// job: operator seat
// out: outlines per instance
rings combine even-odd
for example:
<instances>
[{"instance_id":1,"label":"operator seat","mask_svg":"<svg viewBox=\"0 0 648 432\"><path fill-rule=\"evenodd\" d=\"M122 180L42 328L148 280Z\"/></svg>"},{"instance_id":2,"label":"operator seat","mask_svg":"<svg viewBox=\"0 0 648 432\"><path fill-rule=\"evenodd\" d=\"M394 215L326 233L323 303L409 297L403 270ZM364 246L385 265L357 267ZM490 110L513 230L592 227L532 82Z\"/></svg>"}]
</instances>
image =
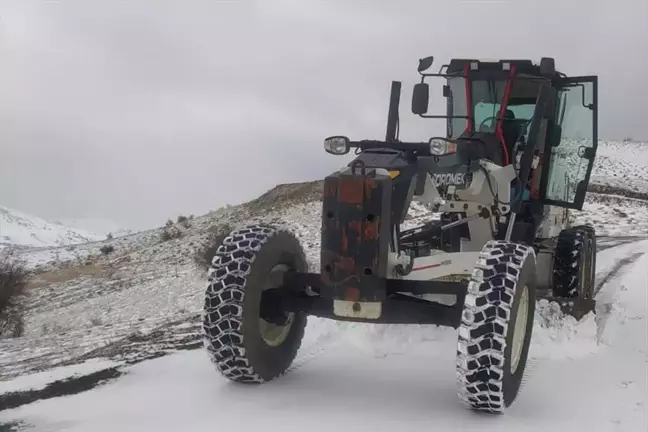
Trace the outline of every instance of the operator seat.
<instances>
[{"instance_id":1,"label":"operator seat","mask_svg":"<svg viewBox=\"0 0 648 432\"><path fill-rule=\"evenodd\" d=\"M507 109L502 119L501 124L501 128L503 137L507 152L509 156L510 162L513 162L513 151L515 144L522 133L521 126L520 122L516 121L515 115L513 111L509 109Z\"/></svg>"}]
</instances>

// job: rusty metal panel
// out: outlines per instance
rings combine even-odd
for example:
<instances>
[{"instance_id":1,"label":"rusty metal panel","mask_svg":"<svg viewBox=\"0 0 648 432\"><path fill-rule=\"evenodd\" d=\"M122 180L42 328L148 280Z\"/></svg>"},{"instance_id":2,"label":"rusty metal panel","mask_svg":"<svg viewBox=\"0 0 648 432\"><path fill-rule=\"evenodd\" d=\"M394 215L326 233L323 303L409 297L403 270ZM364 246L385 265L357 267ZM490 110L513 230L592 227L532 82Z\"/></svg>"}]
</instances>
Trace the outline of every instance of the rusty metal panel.
<instances>
[{"instance_id":1,"label":"rusty metal panel","mask_svg":"<svg viewBox=\"0 0 648 432\"><path fill-rule=\"evenodd\" d=\"M384 280L386 276L390 234L390 205L392 196L392 180L390 176L376 174L374 170L367 170L366 174L336 173L326 178L324 184L321 251L321 270L323 297L357 302L368 301L382 301L385 297L386 286Z\"/></svg>"}]
</instances>

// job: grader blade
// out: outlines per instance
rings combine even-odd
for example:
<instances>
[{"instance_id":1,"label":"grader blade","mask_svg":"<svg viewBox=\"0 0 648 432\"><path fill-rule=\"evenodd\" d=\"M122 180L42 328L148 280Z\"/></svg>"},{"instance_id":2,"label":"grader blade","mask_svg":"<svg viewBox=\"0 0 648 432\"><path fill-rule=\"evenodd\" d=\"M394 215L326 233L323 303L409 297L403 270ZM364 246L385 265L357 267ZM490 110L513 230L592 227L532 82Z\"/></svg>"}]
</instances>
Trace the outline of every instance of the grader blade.
<instances>
[{"instance_id":1,"label":"grader blade","mask_svg":"<svg viewBox=\"0 0 648 432\"><path fill-rule=\"evenodd\" d=\"M576 320L580 320L589 313L596 311L596 300L587 298L582 298L574 297L576 298L553 297L541 297L550 302L556 302L560 307L563 314L573 316Z\"/></svg>"}]
</instances>

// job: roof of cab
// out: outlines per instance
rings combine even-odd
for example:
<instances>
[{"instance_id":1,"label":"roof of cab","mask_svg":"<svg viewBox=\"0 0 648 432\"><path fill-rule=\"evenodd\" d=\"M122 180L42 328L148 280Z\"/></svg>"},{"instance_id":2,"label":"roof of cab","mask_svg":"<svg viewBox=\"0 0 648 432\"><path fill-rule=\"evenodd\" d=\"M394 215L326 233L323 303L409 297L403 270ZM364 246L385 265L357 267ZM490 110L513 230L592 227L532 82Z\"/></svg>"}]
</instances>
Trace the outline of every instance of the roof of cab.
<instances>
[{"instance_id":1,"label":"roof of cab","mask_svg":"<svg viewBox=\"0 0 648 432\"><path fill-rule=\"evenodd\" d=\"M517 75L523 74L533 76L543 77L540 69L540 65L534 64L531 60L517 59L487 60L473 59L452 59L449 64L445 73L450 75L457 74L463 74L467 64L472 74L474 72L478 73L481 72L495 73L500 72L508 74L511 66L515 65ZM554 71L554 77L560 75L559 71ZM477 68L473 68L476 62ZM545 77L548 78L554 78L552 77Z\"/></svg>"}]
</instances>

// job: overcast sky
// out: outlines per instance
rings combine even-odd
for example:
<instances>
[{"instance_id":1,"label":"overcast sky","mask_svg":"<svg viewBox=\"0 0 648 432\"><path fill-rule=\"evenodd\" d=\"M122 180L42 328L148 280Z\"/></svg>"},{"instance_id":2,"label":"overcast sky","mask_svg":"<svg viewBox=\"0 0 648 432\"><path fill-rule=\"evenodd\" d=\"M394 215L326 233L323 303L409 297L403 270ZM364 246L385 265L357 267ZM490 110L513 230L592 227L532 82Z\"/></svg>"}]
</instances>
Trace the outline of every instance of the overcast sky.
<instances>
[{"instance_id":1,"label":"overcast sky","mask_svg":"<svg viewBox=\"0 0 648 432\"><path fill-rule=\"evenodd\" d=\"M0 0L0 204L48 218L108 218L128 228L154 227L179 214L200 214L221 206L251 199L278 183L318 179L347 161L324 153L321 140L332 133L371 138L384 137L390 79L401 79L407 91L416 80L417 58L435 54L437 67L452 57L516 58L556 57L557 68L570 75L600 75L600 133L603 138L648 138L648 57L644 54L648 41L648 2L640 0L470 1L241 0L235 1ZM401 138L423 138L413 131L442 131L439 120L403 122ZM402 117L409 113L410 91L403 93ZM441 82L432 87L433 96L441 98Z\"/></svg>"}]
</instances>

